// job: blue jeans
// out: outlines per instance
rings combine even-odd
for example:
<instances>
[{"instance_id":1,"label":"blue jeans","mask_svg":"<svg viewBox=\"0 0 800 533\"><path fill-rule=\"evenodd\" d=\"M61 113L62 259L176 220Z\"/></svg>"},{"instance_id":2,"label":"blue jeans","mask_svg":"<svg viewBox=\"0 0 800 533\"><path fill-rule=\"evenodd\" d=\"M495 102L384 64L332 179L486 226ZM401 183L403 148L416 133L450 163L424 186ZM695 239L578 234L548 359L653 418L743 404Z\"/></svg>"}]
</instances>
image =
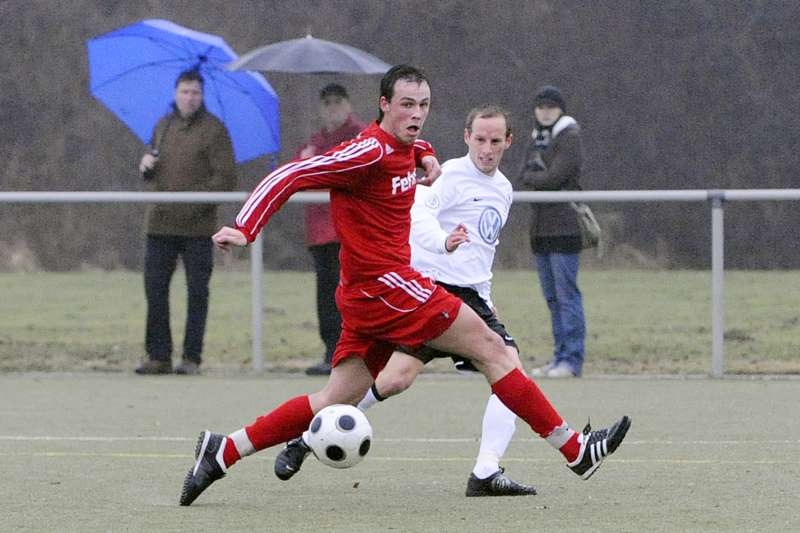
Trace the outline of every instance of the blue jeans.
<instances>
[{"instance_id":1,"label":"blue jeans","mask_svg":"<svg viewBox=\"0 0 800 533\"><path fill-rule=\"evenodd\" d=\"M582 299L582 295L577 284L577 278L579 266L579 254L545 253L535 255L537 269L542 291L550 312L554 342L554 363L567 363L577 375L581 376L584 359L584 349L586 330Z\"/></svg>"}]
</instances>

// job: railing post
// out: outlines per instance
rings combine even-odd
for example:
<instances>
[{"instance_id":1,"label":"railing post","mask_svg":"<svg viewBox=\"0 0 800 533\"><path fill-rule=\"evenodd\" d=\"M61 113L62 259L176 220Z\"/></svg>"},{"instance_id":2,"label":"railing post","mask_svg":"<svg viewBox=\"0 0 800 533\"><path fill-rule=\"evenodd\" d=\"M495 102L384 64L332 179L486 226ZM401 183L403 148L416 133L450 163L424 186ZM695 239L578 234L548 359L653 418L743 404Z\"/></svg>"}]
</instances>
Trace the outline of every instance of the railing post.
<instances>
[{"instance_id":1,"label":"railing post","mask_svg":"<svg viewBox=\"0 0 800 533\"><path fill-rule=\"evenodd\" d=\"M724 235L724 209L725 191L710 190L707 195L711 205L711 216L712 226L711 230L712 250L712 307L711 311L712 329L712 343L711 376L715 378L720 378L724 376Z\"/></svg>"},{"instance_id":2,"label":"railing post","mask_svg":"<svg viewBox=\"0 0 800 533\"><path fill-rule=\"evenodd\" d=\"M263 308L262 300L263 252L263 240L260 234L250 246L251 254L251 318L252 340L252 366L254 371L259 373L264 371L264 364L262 348L262 328L263 322L262 318Z\"/></svg>"}]
</instances>

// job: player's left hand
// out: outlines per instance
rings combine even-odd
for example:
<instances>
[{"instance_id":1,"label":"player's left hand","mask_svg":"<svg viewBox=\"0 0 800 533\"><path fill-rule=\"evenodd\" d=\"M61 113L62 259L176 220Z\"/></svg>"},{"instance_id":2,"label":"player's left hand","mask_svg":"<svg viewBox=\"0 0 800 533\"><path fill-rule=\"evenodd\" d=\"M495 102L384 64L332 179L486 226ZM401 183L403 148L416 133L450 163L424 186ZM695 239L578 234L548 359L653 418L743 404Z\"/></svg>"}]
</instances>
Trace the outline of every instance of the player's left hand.
<instances>
[{"instance_id":1,"label":"player's left hand","mask_svg":"<svg viewBox=\"0 0 800 533\"><path fill-rule=\"evenodd\" d=\"M424 185L431 185L442 173L440 165L436 157L429 155L420 160L425 174L423 177L418 179L418 183Z\"/></svg>"}]
</instances>

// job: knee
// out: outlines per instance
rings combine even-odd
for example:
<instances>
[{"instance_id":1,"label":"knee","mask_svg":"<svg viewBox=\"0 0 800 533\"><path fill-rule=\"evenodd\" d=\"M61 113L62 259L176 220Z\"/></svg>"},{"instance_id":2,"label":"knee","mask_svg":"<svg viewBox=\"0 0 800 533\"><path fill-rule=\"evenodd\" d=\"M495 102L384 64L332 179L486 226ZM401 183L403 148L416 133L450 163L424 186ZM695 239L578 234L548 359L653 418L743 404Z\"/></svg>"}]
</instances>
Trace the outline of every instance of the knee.
<instances>
[{"instance_id":1,"label":"knee","mask_svg":"<svg viewBox=\"0 0 800 533\"><path fill-rule=\"evenodd\" d=\"M491 335L486 339L483 359L482 363L487 364L499 364L504 368L517 367L521 366L519 358L513 348L506 346L502 339L495 333L491 331Z\"/></svg>"},{"instance_id":2,"label":"knee","mask_svg":"<svg viewBox=\"0 0 800 533\"><path fill-rule=\"evenodd\" d=\"M413 381L414 377L412 374L404 372L385 376L381 375L377 387L378 391L382 397L387 398L401 393L410 387Z\"/></svg>"},{"instance_id":3,"label":"knee","mask_svg":"<svg viewBox=\"0 0 800 533\"><path fill-rule=\"evenodd\" d=\"M349 389L343 389L337 388L335 389L327 388L309 395L309 400L314 412L318 412L322 408L335 404L345 404L356 405L362 400L368 389L369 388L353 387Z\"/></svg>"},{"instance_id":4,"label":"knee","mask_svg":"<svg viewBox=\"0 0 800 533\"><path fill-rule=\"evenodd\" d=\"M485 335L487 344L489 348L491 353L496 353L501 354L504 356L508 355L507 347L505 343L497 333L487 328L487 331Z\"/></svg>"},{"instance_id":5,"label":"knee","mask_svg":"<svg viewBox=\"0 0 800 533\"><path fill-rule=\"evenodd\" d=\"M473 344L473 349L478 358L472 357L480 361L484 359L495 359L505 353L505 345L501 338L494 332L487 327L486 329L480 337L476 338Z\"/></svg>"}]
</instances>

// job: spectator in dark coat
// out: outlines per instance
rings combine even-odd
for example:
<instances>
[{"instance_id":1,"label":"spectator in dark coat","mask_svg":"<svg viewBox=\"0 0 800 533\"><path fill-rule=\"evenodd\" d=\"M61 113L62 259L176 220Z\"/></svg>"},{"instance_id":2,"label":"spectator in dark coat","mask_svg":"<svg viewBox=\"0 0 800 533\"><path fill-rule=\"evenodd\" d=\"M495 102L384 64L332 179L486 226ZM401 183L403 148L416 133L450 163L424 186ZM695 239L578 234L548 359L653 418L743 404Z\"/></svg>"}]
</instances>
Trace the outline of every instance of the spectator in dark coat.
<instances>
[{"instance_id":1,"label":"spectator in dark coat","mask_svg":"<svg viewBox=\"0 0 800 533\"><path fill-rule=\"evenodd\" d=\"M146 336L145 343L147 357L135 371L139 374L168 374L173 372L172 361L173 344L170 327L169 292L171 280L180 256L185 270L188 296L186 321L181 363L174 371L179 374L199 374L208 309L209 286L213 265L213 245L211 239L217 225L217 204L166 203L149 207L147 222L147 236L144 279L147 302ZM174 109L157 123L149 151L142 157L139 167L150 191L230 191L236 187L237 179L232 145L228 131L221 121L206 110L203 101L203 78L196 70L180 73L176 81Z\"/></svg>"},{"instance_id":2,"label":"spectator in dark coat","mask_svg":"<svg viewBox=\"0 0 800 533\"><path fill-rule=\"evenodd\" d=\"M535 377L580 377L582 373L586 330L581 291L578 286L579 253L582 247L580 230L575 210L567 203L532 203L530 238L542 291L550 312L554 345L553 360L531 372ZM534 102L535 124L515 186L520 190L548 191L579 190L582 161L582 150L580 129L575 119L566 114L566 104L560 89L547 85L538 90Z\"/></svg>"}]
</instances>

